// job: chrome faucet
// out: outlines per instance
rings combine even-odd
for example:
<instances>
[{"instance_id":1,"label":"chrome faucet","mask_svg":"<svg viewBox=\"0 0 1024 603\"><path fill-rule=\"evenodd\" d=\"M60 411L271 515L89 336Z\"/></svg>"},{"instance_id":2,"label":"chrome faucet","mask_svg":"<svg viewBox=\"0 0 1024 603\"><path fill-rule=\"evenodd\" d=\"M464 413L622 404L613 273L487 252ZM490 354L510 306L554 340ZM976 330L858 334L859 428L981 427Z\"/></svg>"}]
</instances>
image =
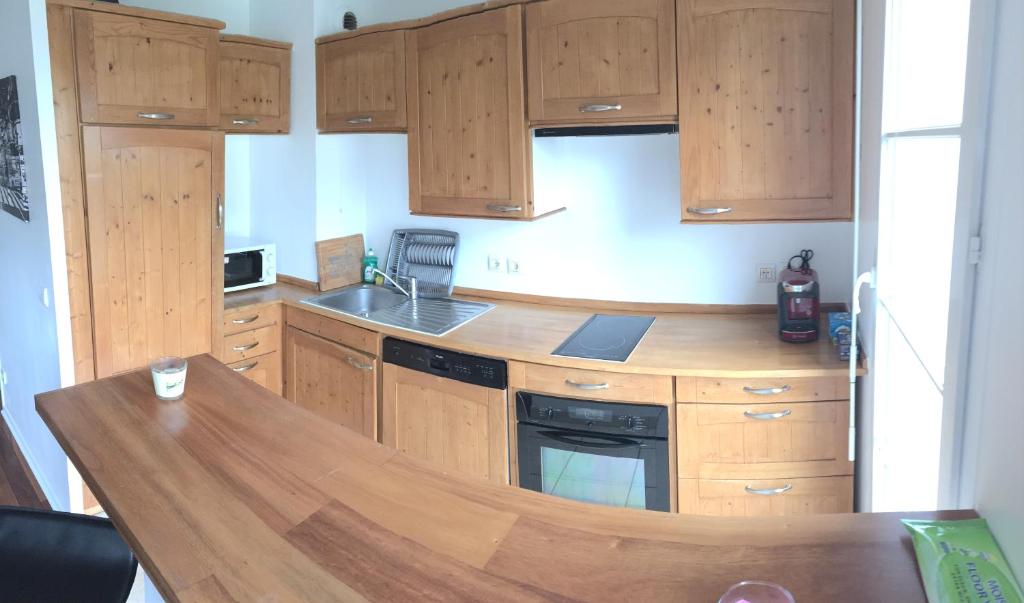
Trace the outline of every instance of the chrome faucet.
<instances>
[{"instance_id":1,"label":"chrome faucet","mask_svg":"<svg viewBox=\"0 0 1024 603\"><path fill-rule=\"evenodd\" d=\"M390 283L402 293L412 300L418 300L417 281L416 277L398 277L403 278L409 283L409 290L407 290L400 285L397 281L385 273L376 268L372 268L373 273L382 276L386 281Z\"/></svg>"}]
</instances>

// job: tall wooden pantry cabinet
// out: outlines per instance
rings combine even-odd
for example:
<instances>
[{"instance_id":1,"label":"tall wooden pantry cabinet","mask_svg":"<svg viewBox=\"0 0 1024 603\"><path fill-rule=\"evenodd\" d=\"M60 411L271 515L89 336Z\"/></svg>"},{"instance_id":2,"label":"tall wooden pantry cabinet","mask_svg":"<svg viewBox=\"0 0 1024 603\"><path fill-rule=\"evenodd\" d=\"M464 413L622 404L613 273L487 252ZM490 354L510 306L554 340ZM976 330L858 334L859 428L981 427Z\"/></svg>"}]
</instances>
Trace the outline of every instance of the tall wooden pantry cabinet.
<instances>
[{"instance_id":1,"label":"tall wooden pantry cabinet","mask_svg":"<svg viewBox=\"0 0 1024 603\"><path fill-rule=\"evenodd\" d=\"M48 0L47 8L72 321L72 335L77 381L81 382L143 367L158 356L187 356L207 352L219 355L223 328L223 304L224 134L214 130L219 122L218 77L220 21L130 7L68 0Z\"/></svg>"}]
</instances>

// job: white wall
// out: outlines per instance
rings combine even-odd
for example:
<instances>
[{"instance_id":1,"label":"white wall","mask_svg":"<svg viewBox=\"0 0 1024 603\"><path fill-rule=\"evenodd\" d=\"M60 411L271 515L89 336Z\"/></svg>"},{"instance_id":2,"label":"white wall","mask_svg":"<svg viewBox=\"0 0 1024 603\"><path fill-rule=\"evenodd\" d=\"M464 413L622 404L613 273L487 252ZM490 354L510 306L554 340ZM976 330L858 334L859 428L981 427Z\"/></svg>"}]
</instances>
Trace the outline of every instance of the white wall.
<instances>
[{"instance_id":1,"label":"white wall","mask_svg":"<svg viewBox=\"0 0 1024 603\"><path fill-rule=\"evenodd\" d=\"M51 262L51 231L60 236L60 196L52 191L56 173L44 171L44 153L49 154L47 170L53 170L54 151L52 97L44 3L33 0L6 0L0 22L0 78L14 74L17 78L30 207L30 222L26 223L0 211L0 256L3 260L0 276L0 361L7 378L3 390L5 419L52 506L66 510L69 505L66 457L35 411L34 394L61 387L59 325L54 308L54 266ZM58 227L51 230L50 218L56 219ZM45 151L42 131L48 132ZM43 303L44 289L49 300L49 305ZM63 240L57 245L63 255ZM64 279L62 265L57 267Z\"/></svg>"},{"instance_id":2,"label":"white wall","mask_svg":"<svg viewBox=\"0 0 1024 603\"><path fill-rule=\"evenodd\" d=\"M964 451L962 503L976 508L990 523L1019 580L1024 578L1024 398L1021 392L1021 370L1024 365L1024 322L1019 318L1024 304L1024 239L1020 236L1024 220L1024 178L1021 170L1024 153L1024 17L1024 3L1019 0L1000 1L995 48L987 162L982 211L983 254L978 273L971 350Z\"/></svg>"},{"instance_id":3,"label":"white wall","mask_svg":"<svg viewBox=\"0 0 1024 603\"><path fill-rule=\"evenodd\" d=\"M408 214L407 148L405 135L320 136L332 140L331 158L340 181L336 198L318 200L318 219L338 221L329 228L336 234L359 231L360 206L365 206L365 230L368 245L384 256L393 228L444 228L460 232L462 247L455 283L462 286L560 296L624 300L738 304L775 302L774 286L756 283L756 265L763 263L781 264L804 248L814 248L825 301L849 301L852 269L852 225L848 223L761 225L680 225L678 137L665 136L563 139L542 139L534 142L535 195L539 199L554 197L569 204L569 211L530 223L415 217ZM379 2L364 0L344 3L356 12L361 25L422 16L468 3L463 1ZM488 254L516 258L523 269L517 276L486 271ZM321 166L329 160L318 156Z\"/></svg>"},{"instance_id":4,"label":"white wall","mask_svg":"<svg viewBox=\"0 0 1024 603\"><path fill-rule=\"evenodd\" d=\"M346 154L342 172L364 176L367 183L345 189L367 199L367 243L384 256L393 228L447 228L461 233L461 251L455 280L460 286L579 298L690 303L775 303L775 285L756 283L756 264L769 262L780 265L803 248L815 249L815 264L823 280L823 298L828 301L848 301L850 294L852 228L849 223L758 225L680 225L678 136L672 135L539 139L534 142L535 195L539 201L550 197L568 205L567 211L532 222L417 217L409 215L406 147L404 135L369 135L349 142L359 150ZM521 274L487 272L488 254L519 259Z\"/></svg>"}]
</instances>

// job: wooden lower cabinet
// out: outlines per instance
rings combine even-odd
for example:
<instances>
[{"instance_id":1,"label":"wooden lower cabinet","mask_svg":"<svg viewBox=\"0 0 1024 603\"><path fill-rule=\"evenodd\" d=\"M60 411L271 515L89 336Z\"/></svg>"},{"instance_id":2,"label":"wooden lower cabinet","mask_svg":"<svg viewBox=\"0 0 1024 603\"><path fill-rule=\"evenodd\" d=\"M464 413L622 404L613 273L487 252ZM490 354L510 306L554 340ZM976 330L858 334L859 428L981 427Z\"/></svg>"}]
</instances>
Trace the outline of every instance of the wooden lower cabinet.
<instances>
[{"instance_id":1,"label":"wooden lower cabinet","mask_svg":"<svg viewBox=\"0 0 1024 603\"><path fill-rule=\"evenodd\" d=\"M227 365L234 371L279 395L283 395L283 386L282 361L280 352L274 352Z\"/></svg>"},{"instance_id":2,"label":"wooden lower cabinet","mask_svg":"<svg viewBox=\"0 0 1024 603\"><path fill-rule=\"evenodd\" d=\"M789 516L831 513L849 513L853 511L853 477L849 476L756 480L726 479L679 479L679 513L704 515L749 517L762 516Z\"/></svg>"},{"instance_id":3,"label":"wooden lower cabinet","mask_svg":"<svg viewBox=\"0 0 1024 603\"><path fill-rule=\"evenodd\" d=\"M285 337L285 398L319 415L376 440L377 361L374 357L288 325Z\"/></svg>"},{"instance_id":4,"label":"wooden lower cabinet","mask_svg":"<svg viewBox=\"0 0 1024 603\"><path fill-rule=\"evenodd\" d=\"M447 469L502 484L509 483L507 400L506 391L489 389L431 375L388 364L383 366L382 425L382 443L412 456L438 464Z\"/></svg>"}]
</instances>

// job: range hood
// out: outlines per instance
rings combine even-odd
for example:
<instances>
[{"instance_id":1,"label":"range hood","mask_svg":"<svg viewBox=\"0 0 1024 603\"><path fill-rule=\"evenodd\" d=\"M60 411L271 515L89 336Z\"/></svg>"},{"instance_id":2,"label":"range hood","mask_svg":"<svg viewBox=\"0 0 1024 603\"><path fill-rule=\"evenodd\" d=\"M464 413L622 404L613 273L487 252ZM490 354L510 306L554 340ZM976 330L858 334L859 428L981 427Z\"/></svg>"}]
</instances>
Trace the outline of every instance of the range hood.
<instances>
[{"instance_id":1,"label":"range hood","mask_svg":"<svg viewBox=\"0 0 1024 603\"><path fill-rule=\"evenodd\" d=\"M568 127L543 127L534 129L534 138L565 137L610 136L672 134L678 133L679 129L677 124L665 124L643 125L603 125Z\"/></svg>"}]
</instances>

